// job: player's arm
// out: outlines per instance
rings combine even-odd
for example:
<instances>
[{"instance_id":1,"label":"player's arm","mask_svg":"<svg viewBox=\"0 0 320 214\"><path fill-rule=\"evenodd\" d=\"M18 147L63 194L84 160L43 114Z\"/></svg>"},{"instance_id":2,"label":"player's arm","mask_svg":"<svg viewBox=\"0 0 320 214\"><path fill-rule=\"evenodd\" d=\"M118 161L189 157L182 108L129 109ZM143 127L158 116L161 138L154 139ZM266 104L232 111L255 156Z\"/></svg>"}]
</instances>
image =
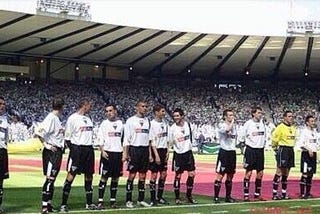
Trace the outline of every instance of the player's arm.
<instances>
[{"instance_id":1,"label":"player's arm","mask_svg":"<svg viewBox=\"0 0 320 214\"><path fill-rule=\"evenodd\" d=\"M277 126L273 132L272 131L271 140L271 145L273 149L273 150L277 150L278 149L278 145L280 140L281 134L281 126Z\"/></svg>"},{"instance_id":2,"label":"player's arm","mask_svg":"<svg viewBox=\"0 0 320 214\"><path fill-rule=\"evenodd\" d=\"M160 160L158 152L156 146L156 141L157 137L158 137L153 125L152 124L151 122L150 132L149 147L149 161L151 162L155 161L158 164L160 164ZM152 154L156 155L154 160Z\"/></svg>"},{"instance_id":3,"label":"player's arm","mask_svg":"<svg viewBox=\"0 0 320 214\"><path fill-rule=\"evenodd\" d=\"M149 149L152 150L152 151L155 156L155 160L153 160L152 154L150 150L150 153L151 158L150 160L154 161L158 164L160 164L160 158L157 150L156 145L154 141L155 140L150 140L150 144Z\"/></svg>"},{"instance_id":4,"label":"player's arm","mask_svg":"<svg viewBox=\"0 0 320 214\"><path fill-rule=\"evenodd\" d=\"M123 162L128 161L130 157L129 156L129 148L130 144L129 140L131 137L130 127L128 123L128 120L124 127L124 131L123 146L123 153L122 160Z\"/></svg>"},{"instance_id":5,"label":"player's arm","mask_svg":"<svg viewBox=\"0 0 320 214\"><path fill-rule=\"evenodd\" d=\"M38 128L37 128L35 133L37 137L42 143L45 148L52 151L57 151L57 148L49 144L45 141L45 136L46 136L53 132L54 128L54 121L52 119L50 120L45 119L41 124L40 123Z\"/></svg>"},{"instance_id":6,"label":"player's arm","mask_svg":"<svg viewBox=\"0 0 320 214\"><path fill-rule=\"evenodd\" d=\"M98 130L97 138L97 140L99 147L99 149L101 153L101 157L106 158L104 159L108 159L108 155L106 151L104 151L104 137L103 133L105 133L104 128L104 124L103 121Z\"/></svg>"},{"instance_id":7,"label":"player's arm","mask_svg":"<svg viewBox=\"0 0 320 214\"><path fill-rule=\"evenodd\" d=\"M64 149L67 148L69 148L70 150L71 144L71 136L73 132L74 128L72 124L72 122L70 118L71 117L69 117L66 123L65 130L65 136Z\"/></svg>"},{"instance_id":8,"label":"player's arm","mask_svg":"<svg viewBox=\"0 0 320 214\"><path fill-rule=\"evenodd\" d=\"M248 123L246 123L240 128L237 140L238 141L237 143L237 147L243 147L245 146L245 142L247 129L247 125L246 124Z\"/></svg>"}]
</instances>

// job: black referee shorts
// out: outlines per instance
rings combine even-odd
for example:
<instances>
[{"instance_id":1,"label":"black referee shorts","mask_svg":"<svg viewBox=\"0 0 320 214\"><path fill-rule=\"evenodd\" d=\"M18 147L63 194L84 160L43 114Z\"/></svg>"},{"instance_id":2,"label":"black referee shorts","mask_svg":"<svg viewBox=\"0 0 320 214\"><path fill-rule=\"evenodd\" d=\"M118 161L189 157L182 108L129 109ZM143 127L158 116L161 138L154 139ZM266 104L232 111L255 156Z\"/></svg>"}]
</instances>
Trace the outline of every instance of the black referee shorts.
<instances>
[{"instance_id":1,"label":"black referee shorts","mask_svg":"<svg viewBox=\"0 0 320 214\"><path fill-rule=\"evenodd\" d=\"M293 147L281 146L280 146L278 150L276 155L277 167L280 168L286 168L290 169L290 168L295 166L294 159L294 151Z\"/></svg>"}]
</instances>

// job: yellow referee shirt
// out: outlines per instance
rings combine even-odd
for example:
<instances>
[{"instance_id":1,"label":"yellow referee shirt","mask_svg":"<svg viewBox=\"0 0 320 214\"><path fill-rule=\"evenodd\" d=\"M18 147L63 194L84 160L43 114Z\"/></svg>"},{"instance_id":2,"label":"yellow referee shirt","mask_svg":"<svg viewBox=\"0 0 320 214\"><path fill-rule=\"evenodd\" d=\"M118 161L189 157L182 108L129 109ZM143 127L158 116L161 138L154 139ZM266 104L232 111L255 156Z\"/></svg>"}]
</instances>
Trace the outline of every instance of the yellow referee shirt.
<instances>
[{"instance_id":1,"label":"yellow referee shirt","mask_svg":"<svg viewBox=\"0 0 320 214\"><path fill-rule=\"evenodd\" d=\"M283 146L294 147L296 139L296 127L292 125L290 126L286 125L283 123L282 123L278 125L273 132L271 138L272 148L275 148L279 146Z\"/></svg>"}]
</instances>

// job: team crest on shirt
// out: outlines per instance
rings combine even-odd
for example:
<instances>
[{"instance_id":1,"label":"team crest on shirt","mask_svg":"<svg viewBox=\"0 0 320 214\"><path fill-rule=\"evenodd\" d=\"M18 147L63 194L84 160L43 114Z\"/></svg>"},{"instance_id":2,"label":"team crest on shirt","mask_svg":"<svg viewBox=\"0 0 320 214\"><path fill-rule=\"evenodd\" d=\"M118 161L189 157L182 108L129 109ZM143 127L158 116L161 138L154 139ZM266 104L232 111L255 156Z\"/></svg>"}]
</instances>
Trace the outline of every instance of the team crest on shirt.
<instances>
[{"instance_id":1,"label":"team crest on shirt","mask_svg":"<svg viewBox=\"0 0 320 214\"><path fill-rule=\"evenodd\" d=\"M2 124L2 120L0 120L0 124Z\"/></svg>"},{"instance_id":2,"label":"team crest on shirt","mask_svg":"<svg viewBox=\"0 0 320 214\"><path fill-rule=\"evenodd\" d=\"M117 129L117 125L118 124L114 123L112 125L115 131Z\"/></svg>"},{"instance_id":3,"label":"team crest on shirt","mask_svg":"<svg viewBox=\"0 0 320 214\"><path fill-rule=\"evenodd\" d=\"M108 173L108 170L102 170L102 174L105 175Z\"/></svg>"},{"instance_id":4,"label":"team crest on shirt","mask_svg":"<svg viewBox=\"0 0 320 214\"><path fill-rule=\"evenodd\" d=\"M312 167L307 167L307 170L310 171L312 170Z\"/></svg>"},{"instance_id":5,"label":"team crest on shirt","mask_svg":"<svg viewBox=\"0 0 320 214\"><path fill-rule=\"evenodd\" d=\"M162 131L164 128L164 124L162 123L160 127L161 127Z\"/></svg>"},{"instance_id":6,"label":"team crest on shirt","mask_svg":"<svg viewBox=\"0 0 320 214\"><path fill-rule=\"evenodd\" d=\"M183 134L185 134L185 131L183 127L181 130L182 135Z\"/></svg>"},{"instance_id":7,"label":"team crest on shirt","mask_svg":"<svg viewBox=\"0 0 320 214\"><path fill-rule=\"evenodd\" d=\"M84 116L83 118L83 122L86 124L87 124L87 120Z\"/></svg>"},{"instance_id":8,"label":"team crest on shirt","mask_svg":"<svg viewBox=\"0 0 320 214\"><path fill-rule=\"evenodd\" d=\"M139 123L141 127L143 126L144 122L144 120L139 120Z\"/></svg>"}]
</instances>

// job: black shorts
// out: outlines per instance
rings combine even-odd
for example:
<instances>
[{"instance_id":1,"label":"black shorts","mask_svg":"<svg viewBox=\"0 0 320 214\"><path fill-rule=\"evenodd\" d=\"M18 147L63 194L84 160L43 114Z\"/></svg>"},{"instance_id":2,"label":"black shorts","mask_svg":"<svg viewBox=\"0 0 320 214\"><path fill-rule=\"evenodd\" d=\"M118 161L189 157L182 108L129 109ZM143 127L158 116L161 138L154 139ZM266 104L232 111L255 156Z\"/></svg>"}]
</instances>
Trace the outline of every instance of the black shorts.
<instances>
[{"instance_id":1,"label":"black shorts","mask_svg":"<svg viewBox=\"0 0 320 214\"><path fill-rule=\"evenodd\" d=\"M313 157L310 157L308 152L306 151L302 151L301 154L300 171L302 173L312 174L316 173L317 161L317 153L315 152L313 152Z\"/></svg>"},{"instance_id":2,"label":"black shorts","mask_svg":"<svg viewBox=\"0 0 320 214\"><path fill-rule=\"evenodd\" d=\"M129 146L129 160L127 170L128 171L131 173L135 173L137 172L141 173L145 173L148 171L149 161L149 147L147 146L143 146L137 147L133 146Z\"/></svg>"},{"instance_id":3,"label":"black shorts","mask_svg":"<svg viewBox=\"0 0 320 214\"><path fill-rule=\"evenodd\" d=\"M92 146L90 146L74 145L74 144L69 147L70 149L69 158L68 156L67 171L69 172L73 175L84 173L85 174L93 174L94 172L94 150Z\"/></svg>"},{"instance_id":4,"label":"black shorts","mask_svg":"<svg viewBox=\"0 0 320 214\"><path fill-rule=\"evenodd\" d=\"M8 154L7 149L1 148L0 151L0 179L5 179L9 178L8 160Z\"/></svg>"},{"instance_id":5,"label":"black shorts","mask_svg":"<svg viewBox=\"0 0 320 214\"><path fill-rule=\"evenodd\" d=\"M123 167L122 156L122 152L111 152L105 151L108 155L108 159L106 159L101 156L100 161L100 163L99 174L105 177L108 177L117 178L123 175Z\"/></svg>"},{"instance_id":6,"label":"black shorts","mask_svg":"<svg viewBox=\"0 0 320 214\"><path fill-rule=\"evenodd\" d=\"M160 164L157 164L155 161L155 157L154 152L152 152L152 156L154 161L153 162L149 164L149 170L154 173L165 171L167 171L167 151L169 151L165 148L158 148L157 151L159 155L160 159Z\"/></svg>"},{"instance_id":7,"label":"black shorts","mask_svg":"<svg viewBox=\"0 0 320 214\"><path fill-rule=\"evenodd\" d=\"M57 151L55 152L52 151L47 149L43 149L42 156L43 169L43 173L45 176L52 177L56 177L58 174L59 173L62 161L62 157L63 153L62 149L58 148L57 147Z\"/></svg>"},{"instance_id":8,"label":"black shorts","mask_svg":"<svg viewBox=\"0 0 320 214\"><path fill-rule=\"evenodd\" d=\"M188 152L180 154L174 152L173 157L172 167L172 171L174 171L179 174L184 172L185 171L189 171L187 172L194 171L195 169L195 162L194 157L192 151L188 151Z\"/></svg>"},{"instance_id":9,"label":"black shorts","mask_svg":"<svg viewBox=\"0 0 320 214\"><path fill-rule=\"evenodd\" d=\"M218 155L216 166L216 172L220 174L225 174L225 173L229 174L233 174L235 173L236 165L236 151L228 151L220 148Z\"/></svg>"},{"instance_id":10,"label":"black shorts","mask_svg":"<svg viewBox=\"0 0 320 214\"><path fill-rule=\"evenodd\" d=\"M264 164L265 160L264 153L264 148L253 148L249 146L246 146L245 152L244 154L243 165L244 169L249 170L255 170L260 171L264 170Z\"/></svg>"},{"instance_id":11,"label":"black shorts","mask_svg":"<svg viewBox=\"0 0 320 214\"><path fill-rule=\"evenodd\" d=\"M290 168L295 166L294 160L295 156L294 155L294 151L293 147L281 146L280 146L278 150L276 155L277 167L280 168Z\"/></svg>"}]
</instances>

